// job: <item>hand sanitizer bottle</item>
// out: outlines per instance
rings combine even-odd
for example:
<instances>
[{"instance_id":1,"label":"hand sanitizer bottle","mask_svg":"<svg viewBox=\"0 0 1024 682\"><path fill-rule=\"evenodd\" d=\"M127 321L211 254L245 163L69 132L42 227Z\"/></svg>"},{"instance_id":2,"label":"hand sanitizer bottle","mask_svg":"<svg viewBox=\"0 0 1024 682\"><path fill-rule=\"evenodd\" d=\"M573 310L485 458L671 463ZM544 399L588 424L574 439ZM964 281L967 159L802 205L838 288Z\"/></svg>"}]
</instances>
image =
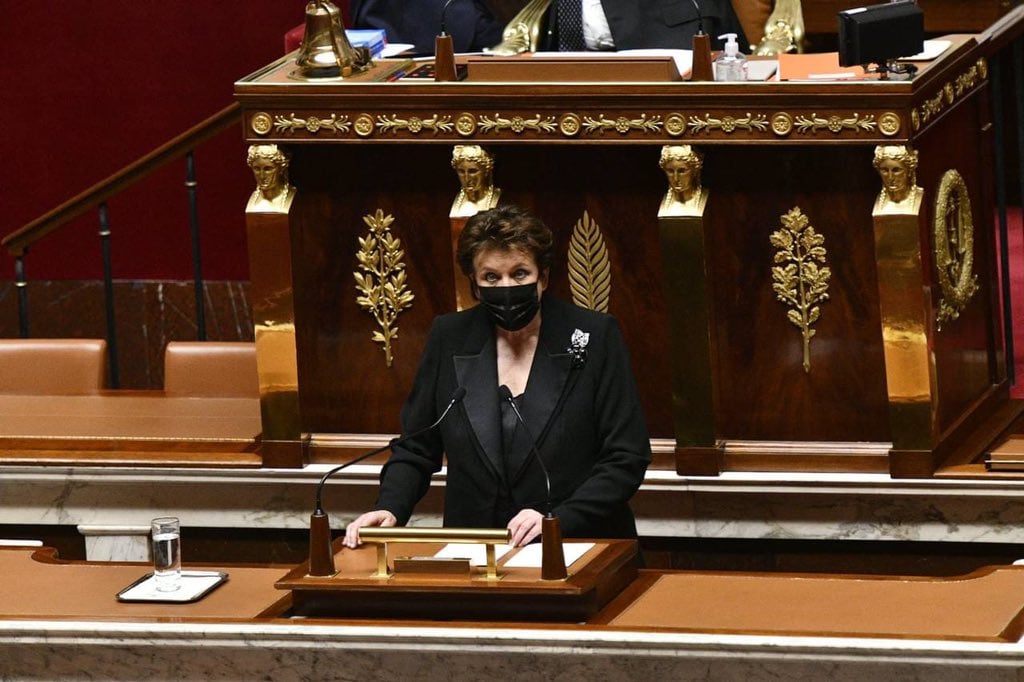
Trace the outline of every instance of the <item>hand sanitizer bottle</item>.
<instances>
[{"instance_id":1,"label":"hand sanitizer bottle","mask_svg":"<svg viewBox=\"0 0 1024 682\"><path fill-rule=\"evenodd\" d=\"M743 54L739 52L736 33L728 33L718 37L722 40L726 40L723 54L714 61L714 75L715 81L747 81L747 63Z\"/></svg>"}]
</instances>

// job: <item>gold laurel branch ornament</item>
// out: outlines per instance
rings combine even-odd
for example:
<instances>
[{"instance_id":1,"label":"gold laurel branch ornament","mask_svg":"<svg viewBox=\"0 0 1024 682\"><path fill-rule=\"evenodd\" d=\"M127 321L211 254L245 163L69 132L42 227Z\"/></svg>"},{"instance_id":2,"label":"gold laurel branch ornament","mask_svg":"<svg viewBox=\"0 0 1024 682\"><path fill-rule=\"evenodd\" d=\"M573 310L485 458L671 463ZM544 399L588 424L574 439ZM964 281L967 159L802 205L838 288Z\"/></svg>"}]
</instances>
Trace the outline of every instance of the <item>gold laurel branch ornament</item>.
<instances>
[{"instance_id":1,"label":"gold laurel branch ornament","mask_svg":"<svg viewBox=\"0 0 1024 682\"><path fill-rule=\"evenodd\" d=\"M798 206L781 217L783 228L770 234L770 244L777 249L773 259L777 265L772 268L773 289L777 299L788 306L787 319L801 330L803 341L803 366L805 373L810 371L809 341L817 333L812 327L820 316L819 304L829 299L828 289L832 271L826 264L827 251L824 246L825 240L809 223L809 219L801 211Z\"/></svg>"},{"instance_id":2,"label":"gold laurel branch ornament","mask_svg":"<svg viewBox=\"0 0 1024 682\"><path fill-rule=\"evenodd\" d=\"M392 343L398 336L398 329L395 323L400 312L411 306L414 296L407 288L405 267L401 240L392 235L389 229L395 218L390 215L385 216L380 208L372 215L367 215L362 218L370 229L367 236L358 238L360 247L357 256L360 272L353 273L359 295L356 299L358 305L368 311L380 329L372 333L372 341L382 344L385 355L386 366L390 368L393 362Z\"/></svg>"},{"instance_id":3,"label":"gold laurel branch ornament","mask_svg":"<svg viewBox=\"0 0 1024 682\"><path fill-rule=\"evenodd\" d=\"M569 246L568 257L569 264L568 268L571 292L576 305L601 312L608 312L611 289L610 262L601 230L598 224L590 218L588 212L584 211L584 215L575 225Z\"/></svg>"}]
</instances>

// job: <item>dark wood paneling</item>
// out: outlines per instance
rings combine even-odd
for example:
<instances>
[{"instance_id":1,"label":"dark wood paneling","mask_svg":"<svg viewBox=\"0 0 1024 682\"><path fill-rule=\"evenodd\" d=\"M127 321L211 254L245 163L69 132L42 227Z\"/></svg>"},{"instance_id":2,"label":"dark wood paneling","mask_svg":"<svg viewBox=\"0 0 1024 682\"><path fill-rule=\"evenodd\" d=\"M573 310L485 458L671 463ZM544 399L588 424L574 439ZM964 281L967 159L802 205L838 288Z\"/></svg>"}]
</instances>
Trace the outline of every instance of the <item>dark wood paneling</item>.
<instances>
[{"instance_id":1,"label":"dark wood paneling","mask_svg":"<svg viewBox=\"0 0 1024 682\"><path fill-rule=\"evenodd\" d=\"M871 147L830 148L714 149L705 160L705 184L713 188L705 216L711 222L709 250L711 257L714 331L720 436L730 439L759 440L889 440L887 400L874 256L871 209L879 184L871 165ZM780 217L797 206L824 237L830 270L829 299L820 305L821 315L810 344L810 372L804 372L801 330L786 319L787 307L776 299L772 287L773 248L769 241L771 233L781 228Z\"/></svg>"}]
</instances>

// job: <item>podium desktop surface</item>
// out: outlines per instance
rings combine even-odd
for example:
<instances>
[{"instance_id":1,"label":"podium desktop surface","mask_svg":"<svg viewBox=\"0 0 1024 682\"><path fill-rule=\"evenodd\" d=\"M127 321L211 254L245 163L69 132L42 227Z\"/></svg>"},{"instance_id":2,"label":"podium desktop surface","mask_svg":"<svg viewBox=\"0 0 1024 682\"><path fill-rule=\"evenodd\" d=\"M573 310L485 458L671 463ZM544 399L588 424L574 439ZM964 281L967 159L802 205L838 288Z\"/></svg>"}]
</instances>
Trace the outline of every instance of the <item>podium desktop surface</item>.
<instances>
[{"instance_id":1,"label":"podium desktop surface","mask_svg":"<svg viewBox=\"0 0 1024 682\"><path fill-rule=\"evenodd\" d=\"M956 578L885 577L640 571L638 579L587 623L290 617L290 598L274 586L292 567L202 566L229 573L229 581L200 601L187 604L118 603L116 593L149 570L148 564L60 563L49 549L0 547L0 679L155 679L159 671L170 679L321 679L331 671L343 671L351 679L487 679L530 680L571 679L631 680L648 678L725 680L810 679L873 679L1013 680L1024 663L1024 647L1017 641L1024 602L1024 568L999 565Z\"/></svg>"}]
</instances>

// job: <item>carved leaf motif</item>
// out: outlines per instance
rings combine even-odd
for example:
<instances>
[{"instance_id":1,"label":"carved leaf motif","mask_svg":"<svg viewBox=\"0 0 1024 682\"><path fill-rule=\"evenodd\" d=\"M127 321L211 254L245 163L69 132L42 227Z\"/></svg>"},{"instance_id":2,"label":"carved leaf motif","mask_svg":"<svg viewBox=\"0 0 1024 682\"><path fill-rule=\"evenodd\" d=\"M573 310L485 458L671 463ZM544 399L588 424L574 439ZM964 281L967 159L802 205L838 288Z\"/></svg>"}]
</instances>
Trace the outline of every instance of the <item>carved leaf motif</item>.
<instances>
[{"instance_id":1,"label":"carved leaf motif","mask_svg":"<svg viewBox=\"0 0 1024 682\"><path fill-rule=\"evenodd\" d=\"M602 312L608 312L611 289L610 261L600 228L585 211L582 219L576 223L570 243L568 256L570 286L574 302L582 307Z\"/></svg>"},{"instance_id":2,"label":"carved leaf motif","mask_svg":"<svg viewBox=\"0 0 1024 682\"><path fill-rule=\"evenodd\" d=\"M783 228L771 234L768 240L777 250L773 258L775 265L772 269L772 287L777 299L788 306L786 314L788 320L801 330L803 341L803 366L806 373L810 371L809 341L817 333L811 326L820 319L820 303L829 299L828 287L832 272L826 264L827 251L824 247L825 238L810 225L809 220L798 207L781 216Z\"/></svg>"},{"instance_id":3,"label":"carved leaf motif","mask_svg":"<svg viewBox=\"0 0 1024 682\"><path fill-rule=\"evenodd\" d=\"M414 295L407 290L405 269L401 240L390 234L389 227L394 221L393 216L384 214L379 208L373 215L364 216L363 221L370 229L370 233L365 237L358 238L359 248L356 255L361 271L353 274L359 296L355 299L357 304L366 310L374 319L378 327L371 335L372 341L382 344L387 367L392 365L391 342L398 337L398 330L395 324L399 313L413 303Z\"/></svg>"}]
</instances>

